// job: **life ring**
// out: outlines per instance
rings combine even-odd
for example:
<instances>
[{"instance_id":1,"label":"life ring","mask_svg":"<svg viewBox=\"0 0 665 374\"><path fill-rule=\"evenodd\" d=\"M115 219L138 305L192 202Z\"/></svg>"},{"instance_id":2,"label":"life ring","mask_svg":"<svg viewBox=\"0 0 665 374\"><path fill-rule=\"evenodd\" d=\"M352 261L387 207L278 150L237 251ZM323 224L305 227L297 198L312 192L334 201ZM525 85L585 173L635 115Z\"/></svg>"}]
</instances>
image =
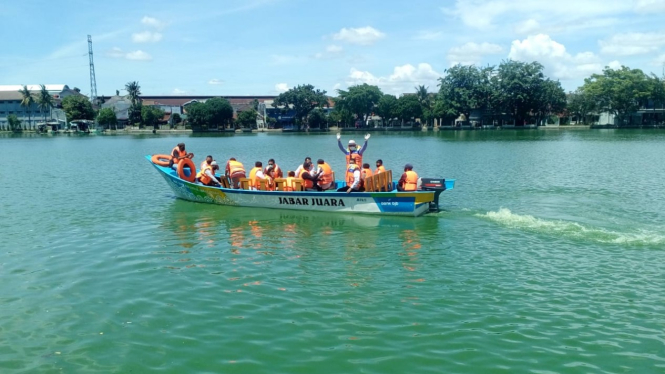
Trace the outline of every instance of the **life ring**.
<instances>
[{"instance_id":1,"label":"life ring","mask_svg":"<svg viewBox=\"0 0 665 374\"><path fill-rule=\"evenodd\" d=\"M189 182L194 183L196 180L196 169L195 165L192 160L188 158L184 158L178 162L177 173L180 178ZM189 176L187 176L184 170L185 165L189 168L190 172Z\"/></svg>"},{"instance_id":2,"label":"life ring","mask_svg":"<svg viewBox=\"0 0 665 374\"><path fill-rule=\"evenodd\" d=\"M156 154L152 156L151 161L155 164L161 166L167 167L170 165L170 161L172 158L172 156L163 154Z\"/></svg>"}]
</instances>

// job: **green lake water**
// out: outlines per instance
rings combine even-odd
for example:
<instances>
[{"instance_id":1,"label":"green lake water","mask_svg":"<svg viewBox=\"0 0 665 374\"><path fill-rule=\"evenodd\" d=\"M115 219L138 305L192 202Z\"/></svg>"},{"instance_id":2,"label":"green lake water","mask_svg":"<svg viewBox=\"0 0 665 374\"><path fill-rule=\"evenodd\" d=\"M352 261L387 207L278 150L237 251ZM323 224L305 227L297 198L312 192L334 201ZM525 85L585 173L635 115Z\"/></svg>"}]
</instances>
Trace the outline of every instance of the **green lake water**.
<instances>
[{"instance_id":1,"label":"green lake water","mask_svg":"<svg viewBox=\"0 0 665 374\"><path fill-rule=\"evenodd\" d=\"M344 161L334 135L146 136L0 136L0 346L0 373L657 373L665 370L665 131L618 131L505 130L373 135L364 159L372 164L379 157L395 172L410 161L421 176L456 178L456 188L441 195L442 213L417 218L388 217L225 207L177 200L161 176L143 159L145 154L168 153L178 141L184 141L198 164L207 153L222 161L235 156L246 165L273 157L284 170L293 170L305 156L327 159L340 176ZM362 134L344 135L342 140L362 141Z\"/></svg>"}]
</instances>

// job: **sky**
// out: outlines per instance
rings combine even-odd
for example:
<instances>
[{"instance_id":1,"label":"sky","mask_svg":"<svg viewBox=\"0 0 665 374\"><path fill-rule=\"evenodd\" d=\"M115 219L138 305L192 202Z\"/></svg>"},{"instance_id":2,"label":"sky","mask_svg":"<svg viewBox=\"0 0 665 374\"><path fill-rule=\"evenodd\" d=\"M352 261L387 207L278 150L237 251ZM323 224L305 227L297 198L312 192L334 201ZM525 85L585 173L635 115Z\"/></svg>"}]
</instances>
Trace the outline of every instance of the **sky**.
<instances>
[{"instance_id":1,"label":"sky","mask_svg":"<svg viewBox=\"0 0 665 374\"><path fill-rule=\"evenodd\" d=\"M0 84L66 84L90 95L90 82L87 35L92 36L98 95L113 95L130 81L139 81L143 95L275 95L299 84L311 84L334 96L337 90L364 83L378 85L385 93L398 94L415 91L415 85L424 85L436 92L439 78L454 64L496 65L507 59L542 63L546 76L559 81L567 91L576 90L590 74L601 73L605 66L617 68L623 65L662 76L665 62L665 0L483 0L339 1L323 2L308 0L129 1L97 2L70 0L58 1L0 2L0 31L3 47L0 56Z\"/></svg>"}]
</instances>

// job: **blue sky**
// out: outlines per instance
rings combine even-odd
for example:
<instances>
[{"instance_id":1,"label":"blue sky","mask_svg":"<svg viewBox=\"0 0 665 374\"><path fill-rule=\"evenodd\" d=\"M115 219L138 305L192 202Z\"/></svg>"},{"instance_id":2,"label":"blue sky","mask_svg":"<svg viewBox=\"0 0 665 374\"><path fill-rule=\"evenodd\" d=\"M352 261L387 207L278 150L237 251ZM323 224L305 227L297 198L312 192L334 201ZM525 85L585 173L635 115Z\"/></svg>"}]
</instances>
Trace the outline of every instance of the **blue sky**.
<instances>
[{"instance_id":1,"label":"blue sky","mask_svg":"<svg viewBox=\"0 0 665 374\"><path fill-rule=\"evenodd\" d=\"M662 75L665 61L665 0L541 0L355 1L316 2L311 0L135 1L96 2L73 0L60 1L3 2L0 6L0 33L3 37L3 50L0 56L0 84L66 84L78 87L87 95L90 90L86 35L92 34L98 94L111 95L128 81L137 80L146 95L190 94L195 95L273 95L298 84L310 83L333 94L336 89L359 83L377 84L387 93L412 92L415 85L423 84L436 91L437 79L453 64L496 64L507 58L542 62L548 77L560 80L566 90L575 90L588 75L601 71L604 66L627 66Z\"/></svg>"}]
</instances>

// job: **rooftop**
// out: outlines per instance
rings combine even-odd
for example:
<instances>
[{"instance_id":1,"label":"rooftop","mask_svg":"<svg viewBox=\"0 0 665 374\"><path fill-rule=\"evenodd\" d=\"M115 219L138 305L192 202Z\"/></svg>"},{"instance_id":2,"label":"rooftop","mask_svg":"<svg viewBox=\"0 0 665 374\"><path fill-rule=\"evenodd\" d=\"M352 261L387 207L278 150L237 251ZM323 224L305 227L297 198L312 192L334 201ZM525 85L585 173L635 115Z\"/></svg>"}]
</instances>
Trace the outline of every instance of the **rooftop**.
<instances>
[{"instance_id":1,"label":"rooftop","mask_svg":"<svg viewBox=\"0 0 665 374\"><path fill-rule=\"evenodd\" d=\"M60 92L65 90L69 90L68 86L64 84L45 84L47 91L56 91ZM16 92L23 89L23 85L0 85L0 92L5 92L16 91ZM41 85L27 85L28 90L33 91L41 91Z\"/></svg>"}]
</instances>

